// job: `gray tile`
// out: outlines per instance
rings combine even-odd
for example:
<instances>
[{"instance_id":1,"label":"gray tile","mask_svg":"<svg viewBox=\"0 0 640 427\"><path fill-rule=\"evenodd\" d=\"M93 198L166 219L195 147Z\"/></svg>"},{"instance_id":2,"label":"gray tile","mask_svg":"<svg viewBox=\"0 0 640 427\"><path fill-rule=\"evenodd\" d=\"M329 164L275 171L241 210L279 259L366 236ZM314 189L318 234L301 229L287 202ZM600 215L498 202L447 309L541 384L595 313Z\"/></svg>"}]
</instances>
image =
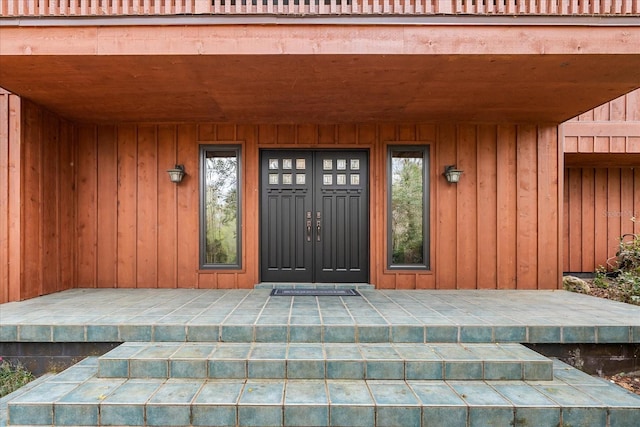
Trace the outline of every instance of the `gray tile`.
<instances>
[{"instance_id":1,"label":"gray tile","mask_svg":"<svg viewBox=\"0 0 640 427\"><path fill-rule=\"evenodd\" d=\"M323 327L324 342L347 343L352 343L356 341L356 330L355 326L341 325L326 325L326 323Z\"/></svg>"},{"instance_id":2,"label":"gray tile","mask_svg":"<svg viewBox=\"0 0 640 427\"><path fill-rule=\"evenodd\" d=\"M496 342L512 342L519 343L526 342L526 327L522 326L494 326L494 336Z\"/></svg>"},{"instance_id":3,"label":"gray tile","mask_svg":"<svg viewBox=\"0 0 640 427\"><path fill-rule=\"evenodd\" d=\"M490 326L460 326L460 341L468 343L489 343L493 342L493 328Z\"/></svg>"},{"instance_id":4,"label":"gray tile","mask_svg":"<svg viewBox=\"0 0 640 427\"><path fill-rule=\"evenodd\" d=\"M258 405L254 406L250 405L242 405L238 407L238 424L242 426L251 427L274 426L283 426L283 410L281 406L275 405Z\"/></svg>"},{"instance_id":5,"label":"gray tile","mask_svg":"<svg viewBox=\"0 0 640 427\"><path fill-rule=\"evenodd\" d=\"M328 425L329 419L329 412L328 399L324 381L294 381L287 381L285 393L284 424L288 426L324 426Z\"/></svg>"},{"instance_id":6,"label":"gray tile","mask_svg":"<svg viewBox=\"0 0 640 427\"><path fill-rule=\"evenodd\" d=\"M207 370L207 359L173 359L169 361L169 376L173 378L207 378L208 375Z\"/></svg>"},{"instance_id":7,"label":"gray tile","mask_svg":"<svg viewBox=\"0 0 640 427\"><path fill-rule=\"evenodd\" d=\"M444 366L444 378L447 380L480 380L483 376L483 367L481 361L458 361L446 360L445 357Z\"/></svg>"},{"instance_id":8,"label":"gray tile","mask_svg":"<svg viewBox=\"0 0 640 427\"><path fill-rule=\"evenodd\" d=\"M129 377L129 363L128 359L100 359L99 365L98 376L102 378L125 378Z\"/></svg>"},{"instance_id":9,"label":"gray tile","mask_svg":"<svg viewBox=\"0 0 640 427\"><path fill-rule=\"evenodd\" d=\"M433 343L451 343L458 342L458 326L432 326L426 325L426 342Z\"/></svg>"},{"instance_id":10,"label":"gray tile","mask_svg":"<svg viewBox=\"0 0 640 427\"><path fill-rule=\"evenodd\" d=\"M35 342L52 342L52 327L48 325L30 325L26 324L18 326L18 338L20 341Z\"/></svg>"},{"instance_id":11,"label":"gray tile","mask_svg":"<svg viewBox=\"0 0 640 427\"><path fill-rule=\"evenodd\" d=\"M245 360L214 359L208 361L208 377L216 379L242 379L247 378L247 364Z\"/></svg>"},{"instance_id":12,"label":"gray tile","mask_svg":"<svg viewBox=\"0 0 640 427\"><path fill-rule=\"evenodd\" d=\"M595 327L591 326L564 326L562 329L562 338L564 343L595 343L596 341Z\"/></svg>"},{"instance_id":13,"label":"gray tile","mask_svg":"<svg viewBox=\"0 0 640 427\"><path fill-rule=\"evenodd\" d=\"M630 342L630 338L631 332L630 328L626 326L596 326L597 334L597 342L602 344L607 343L626 343Z\"/></svg>"},{"instance_id":14,"label":"gray tile","mask_svg":"<svg viewBox=\"0 0 640 427\"><path fill-rule=\"evenodd\" d=\"M255 342L286 342L288 338L288 325L255 325Z\"/></svg>"},{"instance_id":15,"label":"gray tile","mask_svg":"<svg viewBox=\"0 0 640 427\"><path fill-rule=\"evenodd\" d=\"M516 407L515 414L515 427L527 427L531 426L542 427L557 427L561 425L560 420L560 407Z\"/></svg>"},{"instance_id":16,"label":"gray tile","mask_svg":"<svg viewBox=\"0 0 640 427\"><path fill-rule=\"evenodd\" d=\"M90 325L92 324L86 326L86 333L88 342L118 342L119 340L118 327L115 325Z\"/></svg>"},{"instance_id":17,"label":"gray tile","mask_svg":"<svg viewBox=\"0 0 640 427\"><path fill-rule=\"evenodd\" d=\"M528 343L561 343L561 327L557 326L528 326Z\"/></svg>"},{"instance_id":18,"label":"gray tile","mask_svg":"<svg viewBox=\"0 0 640 427\"><path fill-rule=\"evenodd\" d=\"M145 410L144 405L154 393L161 385L161 381L141 381L133 380L122 385L100 404L100 425L144 425L145 419Z\"/></svg>"},{"instance_id":19,"label":"gray tile","mask_svg":"<svg viewBox=\"0 0 640 427\"><path fill-rule=\"evenodd\" d=\"M391 325L391 341L399 343L421 343L425 342L425 326L405 325Z\"/></svg>"},{"instance_id":20,"label":"gray tile","mask_svg":"<svg viewBox=\"0 0 640 427\"><path fill-rule=\"evenodd\" d=\"M153 330L153 341L175 341L177 342L186 340L187 334L185 325L154 325Z\"/></svg>"},{"instance_id":21,"label":"gray tile","mask_svg":"<svg viewBox=\"0 0 640 427\"><path fill-rule=\"evenodd\" d=\"M357 328L357 338L358 342L365 343L369 343L390 342L390 326L386 325L359 325Z\"/></svg>"},{"instance_id":22,"label":"gray tile","mask_svg":"<svg viewBox=\"0 0 640 427\"><path fill-rule=\"evenodd\" d=\"M85 327L82 325L53 325L53 342L85 342Z\"/></svg>"},{"instance_id":23,"label":"gray tile","mask_svg":"<svg viewBox=\"0 0 640 427\"><path fill-rule=\"evenodd\" d=\"M469 409L469 423L470 427L485 427L506 426L510 426L514 424L514 412L513 408L501 407L494 407L488 406L484 407L480 406L471 406Z\"/></svg>"},{"instance_id":24,"label":"gray tile","mask_svg":"<svg viewBox=\"0 0 640 427\"><path fill-rule=\"evenodd\" d=\"M310 325L291 325L289 332L289 338L290 342L296 343L307 343L322 342L322 333L323 327L319 325L318 326Z\"/></svg>"},{"instance_id":25,"label":"gray tile","mask_svg":"<svg viewBox=\"0 0 640 427\"><path fill-rule=\"evenodd\" d=\"M56 404L54 411L54 425L59 426L75 426L79 424L91 426L94 425L98 425L98 403L91 404L85 403L87 404Z\"/></svg>"},{"instance_id":26,"label":"gray tile","mask_svg":"<svg viewBox=\"0 0 640 427\"><path fill-rule=\"evenodd\" d=\"M524 379L523 366L521 362L499 361L484 361L484 379L489 380L520 380ZM535 378L538 379L545 379L543 378Z\"/></svg>"},{"instance_id":27,"label":"gray tile","mask_svg":"<svg viewBox=\"0 0 640 427\"><path fill-rule=\"evenodd\" d=\"M135 378L168 378L168 361L160 359L132 359L129 364L130 377Z\"/></svg>"},{"instance_id":28,"label":"gray tile","mask_svg":"<svg viewBox=\"0 0 640 427\"><path fill-rule=\"evenodd\" d=\"M216 325L187 325L187 341L198 342L216 342L220 340L220 328Z\"/></svg>"},{"instance_id":29,"label":"gray tile","mask_svg":"<svg viewBox=\"0 0 640 427\"><path fill-rule=\"evenodd\" d=\"M39 404L17 403L13 402L8 405L8 416L12 424L17 425L53 425L53 404L46 404L48 405Z\"/></svg>"},{"instance_id":30,"label":"gray tile","mask_svg":"<svg viewBox=\"0 0 640 427\"><path fill-rule=\"evenodd\" d=\"M244 381L208 381L203 387L196 398L192 409L193 425L200 426L235 426L237 422L237 403L241 392L244 385Z\"/></svg>"},{"instance_id":31,"label":"gray tile","mask_svg":"<svg viewBox=\"0 0 640 427\"><path fill-rule=\"evenodd\" d=\"M435 360L431 361L405 361L405 375L407 380L440 380L444 378L444 366L441 360Z\"/></svg>"},{"instance_id":32,"label":"gray tile","mask_svg":"<svg viewBox=\"0 0 640 427\"><path fill-rule=\"evenodd\" d=\"M125 341L135 341L140 342L147 341L151 341L152 337L152 327L149 325L119 325L118 327L120 340Z\"/></svg>"},{"instance_id":33,"label":"gray tile","mask_svg":"<svg viewBox=\"0 0 640 427\"><path fill-rule=\"evenodd\" d=\"M4 325L0 324L0 342L13 342L18 341L18 329L17 325Z\"/></svg>"},{"instance_id":34,"label":"gray tile","mask_svg":"<svg viewBox=\"0 0 640 427\"><path fill-rule=\"evenodd\" d=\"M175 425L189 425L191 416L190 405L199 388L203 385L199 382L187 382L179 380L169 380L159 389L149 401L146 407L147 424L152 426Z\"/></svg>"},{"instance_id":35,"label":"gray tile","mask_svg":"<svg viewBox=\"0 0 640 427\"><path fill-rule=\"evenodd\" d=\"M607 426L607 411L605 408L585 407L563 407L561 411L562 415L562 425L570 426L593 427Z\"/></svg>"},{"instance_id":36,"label":"gray tile","mask_svg":"<svg viewBox=\"0 0 640 427\"><path fill-rule=\"evenodd\" d=\"M252 342L254 339L254 329L253 325L225 325L227 324L221 326L221 340L225 342Z\"/></svg>"}]
</instances>

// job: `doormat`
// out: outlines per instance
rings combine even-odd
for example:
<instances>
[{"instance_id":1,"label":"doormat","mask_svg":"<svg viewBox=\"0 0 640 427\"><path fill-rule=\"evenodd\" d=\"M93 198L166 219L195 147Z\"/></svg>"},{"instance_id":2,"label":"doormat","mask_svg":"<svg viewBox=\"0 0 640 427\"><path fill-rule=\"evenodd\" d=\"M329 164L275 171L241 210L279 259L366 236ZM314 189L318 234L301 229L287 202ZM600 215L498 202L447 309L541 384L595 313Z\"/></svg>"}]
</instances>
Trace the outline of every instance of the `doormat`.
<instances>
[{"instance_id":1,"label":"doormat","mask_svg":"<svg viewBox=\"0 0 640 427\"><path fill-rule=\"evenodd\" d=\"M272 296L360 296L357 290L351 289L273 289L270 294Z\"/></svg>"}]
</instances>

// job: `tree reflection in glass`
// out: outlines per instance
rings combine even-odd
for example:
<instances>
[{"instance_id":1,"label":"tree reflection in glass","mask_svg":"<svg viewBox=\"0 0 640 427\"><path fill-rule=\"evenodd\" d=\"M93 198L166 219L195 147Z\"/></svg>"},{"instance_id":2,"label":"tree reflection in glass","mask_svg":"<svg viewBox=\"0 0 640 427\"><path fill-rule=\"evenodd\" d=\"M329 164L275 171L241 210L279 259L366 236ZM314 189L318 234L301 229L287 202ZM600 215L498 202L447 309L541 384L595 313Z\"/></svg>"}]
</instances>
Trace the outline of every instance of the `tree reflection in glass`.
<instances>
[{"instance_id":1,"label":"tree reflection in glass","mask_svg":"<svg viewBox=\"0 0 640 427\"><path fill-rule=\"evenodd\" d=\"M205 173L204 192L205 216L204 220L205 232L205 263L217 265L238 265L238 158L236 150L207 151L205 158Z\"/></svg>"},{"instance_id":2,"label":"tree reflection in glass","mask_svg":"<svg viewBox=\"0 0 640 427\"><path fill-rule=\"evenodd\" d=\"M391 265L424 265L424 208L423 204L424 196L424 184L423 151L400 151L392 150L391 167L391 204L390 208L391 242Z\"/></svg>"}]
</instances>

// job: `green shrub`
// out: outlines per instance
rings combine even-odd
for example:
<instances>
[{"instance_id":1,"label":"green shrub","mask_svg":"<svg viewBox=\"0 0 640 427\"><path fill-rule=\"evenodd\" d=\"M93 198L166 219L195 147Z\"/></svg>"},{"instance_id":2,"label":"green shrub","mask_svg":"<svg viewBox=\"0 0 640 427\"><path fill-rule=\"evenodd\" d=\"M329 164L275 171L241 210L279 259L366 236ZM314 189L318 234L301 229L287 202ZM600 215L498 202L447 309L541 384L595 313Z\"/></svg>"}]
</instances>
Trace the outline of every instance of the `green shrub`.
<instances>
[{"instance_id":1,"label":"green shrub","mask_svg":"<svg viewBox=\"0 0 640 427\"><path fill-rule=\"evenodd\" d=\"M608 275L605 268L599 268L596 272L596 276L594 280L595 285L602 288L607 288L615 286L619 292L622 301L640 305L640 234L626 234L620 237L619 248L613 261L608 263L611 267L611 279L607 279ZM635 216L631 221L636 222Z\"/></svg>"},{"instance_id":2,"label":"green shrub","mask_svg":"<svg viewBox=\"0 0 640 427\"><path fill-rule=\"evenodd\" d=\"M28 371L19 363L15 365L1 359L0 357L0 398L11 393L35 379L34 375Z\"/></svg>"}]
</instances>

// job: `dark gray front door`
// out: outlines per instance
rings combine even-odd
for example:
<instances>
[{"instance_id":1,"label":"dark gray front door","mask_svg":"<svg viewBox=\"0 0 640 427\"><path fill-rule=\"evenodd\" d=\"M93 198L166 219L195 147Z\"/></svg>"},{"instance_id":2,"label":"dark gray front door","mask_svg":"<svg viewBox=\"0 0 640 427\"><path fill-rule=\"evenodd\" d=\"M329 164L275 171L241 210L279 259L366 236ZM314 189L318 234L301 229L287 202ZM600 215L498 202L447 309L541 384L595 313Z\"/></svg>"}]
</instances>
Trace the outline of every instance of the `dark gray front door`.
<instances>
[{"instance_id":1,"label":"dark gray front door","mask_svg":"<svg viewBox=\"0 0 640 427\"><path fill-rule=\"evenodd\" d=\"M368 156L366 151L337 151L265 150L261 153L261 281L269 282L368 282Z\"/></svg>"}]
</instances>

